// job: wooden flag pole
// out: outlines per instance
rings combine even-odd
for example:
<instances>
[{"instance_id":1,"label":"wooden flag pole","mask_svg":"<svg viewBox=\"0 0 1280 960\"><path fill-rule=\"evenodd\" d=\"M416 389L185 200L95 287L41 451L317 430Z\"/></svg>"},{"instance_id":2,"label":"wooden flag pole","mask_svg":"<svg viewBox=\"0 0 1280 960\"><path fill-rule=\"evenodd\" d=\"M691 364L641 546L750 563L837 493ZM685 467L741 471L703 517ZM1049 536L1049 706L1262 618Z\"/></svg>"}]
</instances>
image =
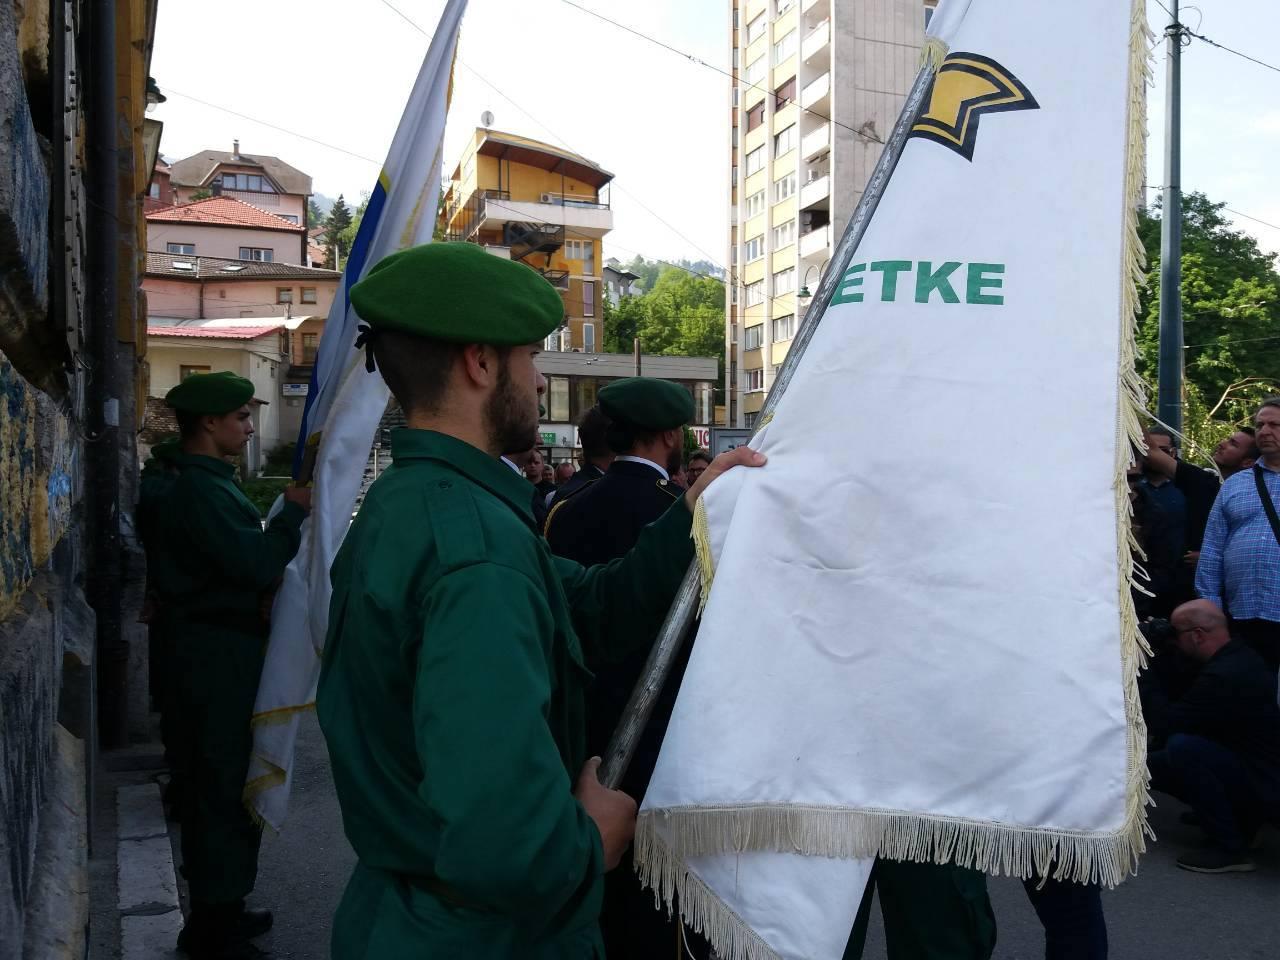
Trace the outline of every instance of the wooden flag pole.
<instances>
[{"instance_id":1,"label":"wooden flag pole","mask_svg":"<svg viewBox=\"0 0 1280 960\"><path fill-rule=\"evenodd\" d=\"M928 100L937 64L928 56L909 92L906 102L856 208L826 269L800 328L769 393L761 414L761 422L772 412L785 391L859 245L900 158L912 128ZM599 774L602 785L616 790L625 774L675 660L684 645L699 605L700 577L697 562L692 563L679 588L648 659L609 744Z\"/></svg>"}]
</instances>

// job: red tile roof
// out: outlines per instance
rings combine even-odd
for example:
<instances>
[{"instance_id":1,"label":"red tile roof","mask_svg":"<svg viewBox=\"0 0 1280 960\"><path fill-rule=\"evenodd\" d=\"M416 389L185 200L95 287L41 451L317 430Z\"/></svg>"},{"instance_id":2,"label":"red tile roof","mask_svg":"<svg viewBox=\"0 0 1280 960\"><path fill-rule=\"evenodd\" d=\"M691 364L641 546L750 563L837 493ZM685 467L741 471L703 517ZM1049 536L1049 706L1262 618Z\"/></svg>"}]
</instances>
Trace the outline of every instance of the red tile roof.
<instances>
[{"instance_id":1,"label":"red tile roof","mask_svg":"<svg viewBox=\"0 0 1280 960\"><path fill-rule=\"evenodd\" d=\"M146 213L146 219L150 222L179 222L191 224L244 227L303 233L305 228L235 198L220 196Z\"/></svg>"},{"instance_id":2,"label":"red tile roof","mask_svg":"<svg viewBox=\"0 0 1280 960\"><path fill-rule=\"evenodd\" d=\"M250 325L231 327L182 326L148 325L147 332L148 336L168 336L250 340L275 332L285 326L282 322L268 325Z\"/></svg>"}]
</instances>

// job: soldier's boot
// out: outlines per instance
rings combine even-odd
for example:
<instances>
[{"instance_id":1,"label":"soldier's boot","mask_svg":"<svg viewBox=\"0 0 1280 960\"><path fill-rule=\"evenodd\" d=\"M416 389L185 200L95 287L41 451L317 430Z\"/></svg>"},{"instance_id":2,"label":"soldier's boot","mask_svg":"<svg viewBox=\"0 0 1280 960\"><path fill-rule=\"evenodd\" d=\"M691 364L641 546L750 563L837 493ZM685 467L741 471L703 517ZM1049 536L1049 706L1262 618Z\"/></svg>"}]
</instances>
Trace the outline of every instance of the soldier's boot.
<instances>
[{"instance_id":1,"label":"soldier's boot","mask_svg":"<svg viewBox=\"0 0 1280 960\"><path fill-rule=\"evenodd\" d=\"M251 960L266 955L248 940L271 929L273 921L272 912L265 910L246 910L242 900L231 903L217 904L193 903L191 914L179 935L177 943L178 949L196 960Z\"/></svg>"}]
</instances>

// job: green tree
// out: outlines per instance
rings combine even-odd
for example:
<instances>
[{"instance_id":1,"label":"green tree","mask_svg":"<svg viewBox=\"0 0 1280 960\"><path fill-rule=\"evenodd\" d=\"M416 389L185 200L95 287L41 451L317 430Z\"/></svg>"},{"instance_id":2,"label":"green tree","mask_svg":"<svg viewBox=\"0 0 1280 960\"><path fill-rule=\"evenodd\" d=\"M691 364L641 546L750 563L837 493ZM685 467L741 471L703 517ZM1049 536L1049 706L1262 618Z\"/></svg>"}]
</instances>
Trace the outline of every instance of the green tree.
<instances>
[{"instance_id":1,"label":"green tree","mask_svg":"<svg viewBox=\"0 0 1280 960\"><path fill-rule=\"evenodd\" d=\"M335 247L340 254L344 263L350 250L350 243L344 236L345 232L353 224L352 215L344 200L344 196L340 193L324 224L328 253L327 266L333 269L336 265L334 255Z\"/></svg>"},{"instance_id":2,"label":"green tree","mask_svg":"<svg viewBox=\"0 0 1280 960\"><path fill-rule=\"evenodd\" d=\"M724 342L724 286L718 280L697 276L676 267L634 262L627 268L635 273L652 277L649 288L641 295L622 298L617 307L605 302L603 348L612 353L631 353L635 338L640 338L643 351L650 354L716 357L723 368Z\"/></svg>"},{"instance_id":3,"label":"green tree","mask_svg":"<svg viewBox=\"0 0 1280 960\"><path fill-rule=\"evenodd\" d=\"M325 218L319 207L313 199L308 198L308 223L310 228L314 228L323 224Z\"/></svg>"},{"instance_id":4,"label":"green tree","mask_svg":"<svg viewBox=\"0 0 1280 960\"><path fill-rule=\"evenodd\" d=\"M340 235L341 243L341 248L344 252L344 258L354 247L355 241L364 215L367 209L370 195L366 192L362 194L362 198L354 213L351 217L350 222Z\"/></svg>"},{"instance_id":5,"label":"green tree","mask_svg":"<svg viewBox=\"0 0 1280 960\"><path fill-rule=\"evenodd\" d=\"M1184 432L1197 444L1208 449L1237 425L1249 421L1260 397L1280 391L1280 338L1275 335L1280 320L1279 281L1274 256L1261 251L1253 237L1232 228L1222 213L1224 204L1211 202L1203 193L1191 193L1183 200L1182 300L1185 345ZM1154 392L1158 369L1160 250L1161 212L1158 205L1140 214L1139 232L1149 260L1146 288L1142 293L1138 322L1138 370Z\"/></svg>"}]
</instances>

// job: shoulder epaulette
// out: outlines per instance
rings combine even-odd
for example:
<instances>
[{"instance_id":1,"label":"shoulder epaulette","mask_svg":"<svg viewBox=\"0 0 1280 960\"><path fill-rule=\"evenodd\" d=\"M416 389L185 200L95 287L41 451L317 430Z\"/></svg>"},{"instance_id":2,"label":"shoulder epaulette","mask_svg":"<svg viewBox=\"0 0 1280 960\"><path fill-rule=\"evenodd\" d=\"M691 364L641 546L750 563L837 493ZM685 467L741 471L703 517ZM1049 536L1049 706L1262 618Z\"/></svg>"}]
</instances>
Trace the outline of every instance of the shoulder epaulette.
<instances>
[{"instance_id":1,"label":"shoulder epaulette","mask_svg":"<svg viewBox=\"0 0 1280 960\"><path fill-rule=\"evenodd\" d=\"M597 477L586 481L574 490L566 494L554 504L544 522L542 531L544 538L548 535L552 518L556 515L561 508L579 494L598 481L602 477Z\"/></svg>"}]
</instances>

